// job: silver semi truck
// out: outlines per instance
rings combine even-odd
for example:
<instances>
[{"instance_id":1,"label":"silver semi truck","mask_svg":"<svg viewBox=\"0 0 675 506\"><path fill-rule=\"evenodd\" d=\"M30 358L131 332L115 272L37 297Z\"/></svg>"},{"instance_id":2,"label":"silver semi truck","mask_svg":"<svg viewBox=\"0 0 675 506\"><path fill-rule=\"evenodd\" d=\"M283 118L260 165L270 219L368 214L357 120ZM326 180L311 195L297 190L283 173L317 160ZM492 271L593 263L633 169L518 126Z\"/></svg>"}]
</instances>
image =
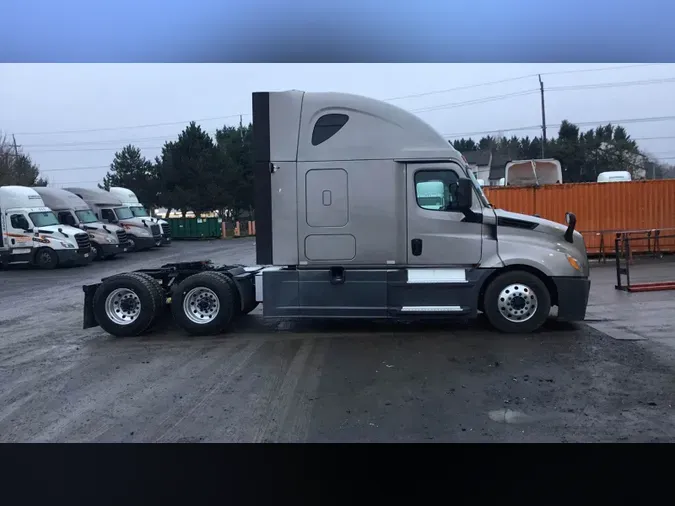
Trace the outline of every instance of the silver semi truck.
<instances>
[{"instance_id":1,"label":"silver semi truck","mask_svg":"<svg viewBox=\"0 0 675 506\"><path fill-rule=\"evenodd\" d=\"M61 224L79 228L87 232L90 238L92 258L97 259L110 259L125 252L127 247L127 235L123 228L115 225L103 224L89 207L86 202L76 195L60 188L44 187L32 187L42 198L44 204L52 210Z\"/></svg>"},{"instance_id":2,"label":"silver semi truck","mask_svg":"<svg viewBox=\"0 0 675 506\"><path fill-rule=\"evenodd\" d=\"M128 189L120 187L110 187L108 191L120 199L125 206L129 207L129 208L135 217L144 219L160 226L160 229L162 237L162 244L166 245L171 244L171 232L169 223L165 220L159 219L150 215L147 209L142 205L134 192Z\"/></svg>"},{"instance_id":3,"label":"silver semi truck","mask_svg":"<svg viewBox=\"0 0 675 506\"><path fill-rule=\"evenodd\" d=\"M505 332L530 332L540 328L555 305L560 319L584 320L590 286L588 260L583 236L575 230L576 216L566 213L566 225L493 208L463 159L435 129L411 113L385 102L349 94L290 91L253 93L254 162L257 266L216 266L207 261L168 264L158 268L118 274L84 288L84 329L98 325L115 336L135 336L151 328L168 304L178 325L191 334L224 333L234 319L263 303L263 317L304 318L384 318L475 317L480 310L496 329Z\"/></svg>"},{"instance_id":4,"label":"silver semi truck","mask_svg":"<svg viewBox=\"0 0 675 506\"><path fill-rule=\"evenodd\" d=\"M104 223L116 225L124 229L127 234L127 251L139 251L161 246L162 242L162 237L160 225L152 222L148 219L136 217L129 208L116 196L106 191L98 189L77 187L69 187L64 189L82 198L92 210L97 218Z\"/></svg>"}]
</instances>

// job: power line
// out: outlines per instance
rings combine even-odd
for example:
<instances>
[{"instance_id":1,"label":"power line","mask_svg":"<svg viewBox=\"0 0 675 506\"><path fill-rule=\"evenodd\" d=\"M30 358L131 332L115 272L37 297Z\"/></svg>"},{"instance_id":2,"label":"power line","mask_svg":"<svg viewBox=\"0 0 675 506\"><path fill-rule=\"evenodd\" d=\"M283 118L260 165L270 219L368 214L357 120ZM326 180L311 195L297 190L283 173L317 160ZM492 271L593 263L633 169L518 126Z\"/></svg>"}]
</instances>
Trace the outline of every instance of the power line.
<instances>
[{"instance_id":1,"label":"power line","mask_svg":"<svg viewBox=\"0 0 675 506\"><path fill-rule=\"evenodd\" d=\"M421 113L435 111L437 110L455 108L470 105L475 105L513 97L530 95L534 93L538 93L539 89L531 89L533 90L528 90L493 96L466 101L465 101L446 104L408 111L414 113Z\"/></svg>"},{"instance_id":2,"label":"power line","mask_svg":"<svg viewBox=\"0 0 675 506\"><path fill-rule=\"evenodd\" d=\"M116 147L112 146L111 147L99 148L63 149L32 150L31 150L30 154L37 153L64 152L80 152L103 151L118 151L120 150L119 146ZM144 149L148 150L155 149L162 149L163 146L143 146L139 149Z\"/></svg>"},{"instance_id":3,"label":"power line","mask_svg":"<svg viewBox=\"0 0 675 506\"><path fill-rule=\"evenodd\" d=\"M384 99L384 101L393 101L412 98L415 98L458 91L479 87L507 83L530 78L534 78L540 75L544 76L551 75L558 75L576 73L595 72L602 71L659 65L665 65L662 63L650 63L646 64L639 64L619 66L595 68L589 69L581 69L562 71L556 71L523 75L521 76L493 81L474 84L416 94L407 95Z\"/></svg>"},{"instance_id":4,"label":"power line","mask_svg":"<svg viewBox=\"0 0 675 506\"><path fill-rule=\"evenodd\" d=\"M49 172L70 171L87 170L104 169L108 169L111 167L108 165L101 166L92 166L76 167L66 168L44 169L40 169L40 172Z\"/></svg>"},{"instance_id":5,"label":"power line","mask_svg":"<svg viewBox=\"0 0 675 506\"><path fill-rule=\"evenodd\" d=\"M25 136L30 135L44 135L63 134L84 133L110 131L136 129L166 126L172 126L184 124L188 124L192 122L198 123L208 121L220 120L243 116L250 116L252 113L240 113L226 116L222 116L198 119L185 120L181 121L138 125L115 127L98 128L74 130L68 130L45 132L27 132L15 133L15 135L21 135Z\"/></svg>"},{"instance_id":6,"label":"power line","mask_svg":"<svg viewBox=\"0 0 675 506\"><path fill-rule=\"evenodd\" d=\"M607 83L600 83L580 85L558 86L550 87L545 91L558 91L581 90L594 89L609 88L644 85L658 84L675 82L675 78L660 78L662 79L657 79L634 81L627 81Z\"/></svg>"},{"instance_id":7,"label":"power line","mask_svg":"<svg viewBox=\"0 0 675 506\"><path fill-rule=\"evenodd\" d=\"M40 172L52 172L69 171L92 170L97 170L108 169L111 167L108 165L102 165L98 166L90 166L74 167L66 168L44 169L40 169ZM654 156L663 159L675 158L675 156L669 157L664 157L660 155L668 155L675 154L675 151L671 150L670 151L658 152L652 152L647 154L650 156ZM58 183L61 184L76 184L74 183ZM632 140L640 140L639 138L631 139ZM675 139L675 136L671 137Z\"/></svg>"},{"instance_id":8,"label":"power line","mask_svg":"<svg viewBox=\"0 0 675 506\"><path fill-rule=\"evenodd\" d=\"M441 90L432 91L423 93L389 98L383 101L393 101L398 100L451 92L460 90L493 85L535 77L539 74L543 75L561 75L565 74L594 72L660 65L665 65L665 63L648 63L644 64L639 64L587 69L578 69L563 71L555 71L526 75L494 81L479 83ZM114 127L90 128L84 129L38 132L19 132L14 134L23 136L38 135L46 135L65 134L98 132L137 129L167 126L172 126L190 123L191 121L198 122L221 120L244 116L251 116L251 113L239 113L229 115L198 119L148 124Z\"/></svg>"},{"instance_id":9,"label":"power line","mask_svg":"<svg viewBox=\"0 0 675 506\"><path fill-rule=\"evenodd\" d=\"M577 126L603 125L610 124L624 124L648 122L671 121L675 121L675 116L663 116L659 117L634 118L615 120L593 121L578 122L572 121L569 122ZM542 125L529 126L512 128L505 128L490 130L458 133L448 134L444 134L444 137L455 138L485 134L520 131L535 130L539 130ZM551 127L560 127L562 124L556 124L554 125L547 125Z\"/></svg>"},{"instance_id":10,"label":"power line","mask_svg":"<svg viewBox=\"0 0 675 506\"><path fill-rule=\"evenodd\" d=\"M634 140L658 140L675 139L675 136L657 136L655 137L643 137L631 138Z\"/></svg>"},{"instance_id":11,"label":"power line","mask_svg":"<svg viewBox=\"0 0 675 506\"><path fill-rule=\"evenodd\" d=\"M510 93L445 104L436 105L409 111L413 113L422 113L485 103L514 97L527 96L539 92L539 90L531 89ZM630 86L669 83L675 82L675 78L663 78L646 80L617 82L551 87L546 91L566 91ZM163 140L168 136L155 136L145 138L93 141L75 142L48 144L22 145L26 148L72 146L101 144L135 143L153 140ZM84 149L70 150L40 150L36 152L76 151L103 151L109 148L93 148L88 150ZM153 125L141 125L137 128L147 127ZM144 149L160 149L153 147L144 147ZM587 71L587 69L581 69L577 72ZM603 69L588 69L588 71L597 70ZM535 129L527 127L523 130ZM242 116L240 115L233 115L228 117ZM637 66L651 65L650 63ZM576 71L566 71L571 73Z\"/></svg>"}]
</instances>

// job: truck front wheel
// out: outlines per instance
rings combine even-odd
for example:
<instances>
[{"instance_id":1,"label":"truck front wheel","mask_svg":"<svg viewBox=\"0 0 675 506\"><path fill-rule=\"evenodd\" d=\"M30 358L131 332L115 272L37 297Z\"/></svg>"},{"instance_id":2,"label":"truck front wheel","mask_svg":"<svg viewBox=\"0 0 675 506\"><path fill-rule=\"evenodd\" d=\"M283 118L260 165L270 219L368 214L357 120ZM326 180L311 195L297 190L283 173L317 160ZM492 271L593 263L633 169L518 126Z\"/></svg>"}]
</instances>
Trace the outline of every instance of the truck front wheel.
<instances>
[{"instance_id":1,"label":"truck front wheel","mask_svg":"<svg viewBox=\"0 0 675 506\"><path fill-rule=\"evenodd\" d=\"M158 309L158 299L154 280L139 276L135 273L124 273L108 277L95 292L93 303L93 310L96 320L102 329L111 334L118 337L126 337L139 335L146 331L154 322Z\"/></svg>"},{"instance_id":2,"label":"truck front wheel","mask_svg":"<svg viewBox=\"0 0 675 506\"><path fill-rule=\"evenodd\" d=\"M53 249L46 247L37 250L34 259L35 265L41 269L47 270L56 268L59 262L58 257L56 253Z\"/></svg>"},{"instance_id":3,"label":"truck front wheel","mask_svg":"<svg viewBox=\"0 0 675 506\"><path fill-rule=\"evenodd\" d=\"M171 307L174 318L178 325L189 333L195 335L211 335L223 332L230 324L239 309L236 289L231 281L225 274L217 272L203 272L191 276L181 282L178 286L172 298Z\"/></svg>"},{"instance_id":4,"label":"truck front wheel","mask_svg":"<svg viewBox=\"0 0 675 506\"><path fill-rule=\"evenodd\" d=\"M128 234L127 237L127 241L128 246L127 249L130 253L131 252L137 251L137 246L135 237L132 235Z\"/></svg>"},{"instance_id":5,"label":"truck front wheel","mask_svg":"<svg viewBox=\"0 0 675 506\"><path fill-rule=\"evenodd\" d=\"M550 295L545 285L537 276L525 271L510 271L500 275L493 280L485 291L483 302L484 313L491 325L501 332L510 333L527 333L535 331L543 325L549 314L551 305Z\"/></svg>"},{"instance_id":6,"label":"truck front wheel","mask_svg":"<svg viewBox=\"0 0 675 506\"><path fill-rule=\"evenodd\" d=\"M92 259L95 260L103 260L104 256L101 248L98 244L92 241L91 243L91 247Z\"/></svg>"}]
</instances>

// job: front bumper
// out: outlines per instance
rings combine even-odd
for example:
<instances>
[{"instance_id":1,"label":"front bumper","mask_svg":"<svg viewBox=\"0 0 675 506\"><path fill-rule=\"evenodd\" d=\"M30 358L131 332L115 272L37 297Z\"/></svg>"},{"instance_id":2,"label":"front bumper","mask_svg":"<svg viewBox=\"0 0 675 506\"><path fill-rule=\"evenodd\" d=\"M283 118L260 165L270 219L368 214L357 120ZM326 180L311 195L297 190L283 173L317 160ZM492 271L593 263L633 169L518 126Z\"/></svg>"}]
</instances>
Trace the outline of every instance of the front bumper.
<instances>
[{"instance_id":1,"label":"front bumper","mask_svg":"<svg viewBox=\"0 0 675 506\"><path fill-rule=\"evenodd\" d=\"M567 321L583 321L585 316L588 303L591 283L590 279L581 277L554 277L553 280L556 286L558 297L558 318Z\"/></svg>"},{"instance_id":2,"label":"front bumper","mask_svg":"<svg viewBox=\"0 0 675 506\"><path fill-rule=\"evenodd\" d=\"M93 260L93 256L91 251L87 252L81 252L74 249L67 249L63 250L56 250L56 252L60 265L85 265L89 264Z\"/></svg>"},{"instance_id":3,"label":"front bumper","mask_svg":"<svg viewBox=\"0 0 675 506\"><path fill-rule=\"evenodd\" d=\"M104 257L109 257L107 256L121 254L127 251L126 247L119 244L105 244L99 246Z\"/></svg>"},{"instance_id":4,"label":"front bumper","mask_svg":"<svg viewBox=\"0 0 675 506\"><path fill-rule=\"evenodd\" d=\"M134 242L136 246L136 250L144 250L156 247L158 240L162 240L160 238L148 237L139 237L128 233L128 236L132 237Z\"/></svg>"}]
</instances>

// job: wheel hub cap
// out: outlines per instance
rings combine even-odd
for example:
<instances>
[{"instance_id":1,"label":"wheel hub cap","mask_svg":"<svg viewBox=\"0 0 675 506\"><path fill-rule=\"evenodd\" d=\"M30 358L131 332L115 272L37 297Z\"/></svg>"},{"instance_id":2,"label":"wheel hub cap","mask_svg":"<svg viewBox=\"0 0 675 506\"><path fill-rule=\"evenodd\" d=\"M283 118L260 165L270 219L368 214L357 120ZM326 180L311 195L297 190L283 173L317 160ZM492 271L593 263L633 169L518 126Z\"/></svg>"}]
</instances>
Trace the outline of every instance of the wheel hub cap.
<instances>
[{"instance_id":1,"label":"wheel hub cap","mask_svg":"<svg viewBox=\"0 0 675 506\"><path fill-rule=\"evenodd\" d=\"M141 303L139 298L136 293L129 289L125 288L119 288L111 292L106 299L105 306L106 315L111 321L119 325L127 325L132 323L137 320L141 312Z\"/></svg>"},{"instance_id":2,"label":"wheel hub cap","mask_svg":"<svg viewBox=\"0 0 675 506\"><path fill-rule=\"evenodd\" d=\"M190 321L199 324L205 324L211 322L219 314L220 306L218 296L211 289L204 287L198 287L189 291L186 295L183 301L183 311Z\"/></svg>"},{"instance_id":3,"label":"wheel hub cap","mask_svg":"<svg viewBox=\"0 0 675 506\"><path fill-rule=\"evenodd\" d=\"M512 322L517 323L521 323L526 321L533 317L538 307L538 301L534 292L529 286L522 284L513 284L504 288L500 293L497 301L499 310L503 317Z\"/></svg>"}]
</instances>

